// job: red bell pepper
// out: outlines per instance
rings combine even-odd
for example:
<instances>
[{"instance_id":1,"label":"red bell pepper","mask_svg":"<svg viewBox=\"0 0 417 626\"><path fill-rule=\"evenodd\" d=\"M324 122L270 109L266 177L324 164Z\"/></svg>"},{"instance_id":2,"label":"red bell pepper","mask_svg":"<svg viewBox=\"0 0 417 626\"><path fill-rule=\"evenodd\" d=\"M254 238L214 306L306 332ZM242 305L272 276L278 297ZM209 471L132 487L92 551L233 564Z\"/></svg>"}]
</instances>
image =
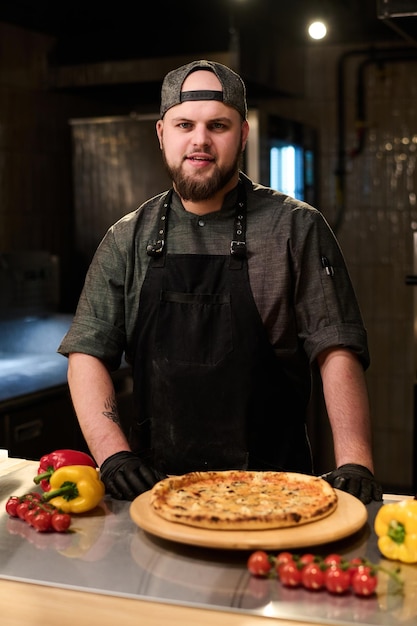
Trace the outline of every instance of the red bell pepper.
<instances>
[{"instance_id":1,"label":"red bell pepper","mask_svg":"<svg viewBox=\"0 0 417 626\"><path fill-rule=\"evenodd\" d=\"M52 474L58 469L65 466L78 465L84 465L96 468L96 463L92 457L88 454L83 452L70 449L61 449L45 455L41 457L37 475L33 479L36 484L40 484L43 491L49 491L51 488L49 481Z\"/></svg>"}]
</instances>

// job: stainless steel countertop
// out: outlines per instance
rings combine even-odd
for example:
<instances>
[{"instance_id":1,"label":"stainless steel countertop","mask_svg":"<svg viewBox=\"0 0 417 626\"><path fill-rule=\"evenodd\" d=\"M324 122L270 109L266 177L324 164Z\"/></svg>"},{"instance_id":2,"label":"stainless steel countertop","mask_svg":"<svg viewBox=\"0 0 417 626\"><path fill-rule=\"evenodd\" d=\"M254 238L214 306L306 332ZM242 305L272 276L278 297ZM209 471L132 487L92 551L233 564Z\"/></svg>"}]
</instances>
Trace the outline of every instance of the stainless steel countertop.
<instances>
[{"instance_id":1,"label":"stainless steel countertop","mask_svg":"<svg viewBox=\"0 0 417 626\"><path fill-rule=\"evenodd\" d=\"M250 576L246 569L247 551L217 550L184 545L164 540L143 531L132 520L129 513L130 504L106 498L96 511L82 516L73 516L73 534L39 534L20 519L9 518L3 506L10 495L19 495L33 489L33 477L36 472L36 464L21 466L16 462L16 469L0 477L0 578L112 595L183 605L219 609L248 614L308 621L312 623L350 625L356 622L365 626L400 624L410 626L417 623L417 565L402 565L402 575L405 580L404 594L393 594L389 576L380 574L377 596L366 599L357 598L353 595L333 596L324 591L312 592L301 589L286 589L275 580L258 579ZM364 555L377 564L380 558L372 528L374 516L379 507L376 502L367 507L369 516L368 522L360 532L339 542L301 551L325 554L336 551L348 557ZM384 561L385 567L394 568L398 564Z\"/></svg>"}]
</instances>

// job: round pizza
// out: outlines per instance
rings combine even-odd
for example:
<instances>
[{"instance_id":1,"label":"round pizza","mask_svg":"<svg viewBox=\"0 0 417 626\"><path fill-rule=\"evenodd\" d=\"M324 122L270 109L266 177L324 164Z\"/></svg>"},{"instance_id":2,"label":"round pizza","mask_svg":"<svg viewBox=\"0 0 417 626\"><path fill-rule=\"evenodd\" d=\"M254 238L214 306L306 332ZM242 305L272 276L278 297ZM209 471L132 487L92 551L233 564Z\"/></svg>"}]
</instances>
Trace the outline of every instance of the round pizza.
<instances>
[{"instance_id":1,"label":"round pizza","mask_svg":"<svg viewBox=\"0 0 417 626\"><path fill-rule=\"evenodd\" d=\"M292 527L316 521L331 514L337 507L337 494L333 487L322 478L299 473L268 471L225 470L219 471L194 472L166 478L157 483L150 492L150 504L154 512L166 520L207 529L236 530L256 530Z\"/></svg>"}]
</instances>

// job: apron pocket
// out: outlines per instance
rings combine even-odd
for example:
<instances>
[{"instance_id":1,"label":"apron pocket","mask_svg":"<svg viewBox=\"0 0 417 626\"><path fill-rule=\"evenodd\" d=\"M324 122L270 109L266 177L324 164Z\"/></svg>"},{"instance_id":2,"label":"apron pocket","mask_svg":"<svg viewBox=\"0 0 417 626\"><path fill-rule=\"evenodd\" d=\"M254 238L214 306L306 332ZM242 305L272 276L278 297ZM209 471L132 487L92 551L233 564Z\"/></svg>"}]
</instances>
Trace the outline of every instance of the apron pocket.
<instances>
[{"instance_id":1,"label":"apron pocket","mask_svg":"<svg viewBox=\"0 0 417 626\"><path fill-rule=\"evenodd\" d=\"M180 361L200 365L214 365L223 359L233 348L230 300L229 294L199 294L168 291L161 291L156 332L156 347L162 349L170 361Z\"/></svg>"}]
</instances>

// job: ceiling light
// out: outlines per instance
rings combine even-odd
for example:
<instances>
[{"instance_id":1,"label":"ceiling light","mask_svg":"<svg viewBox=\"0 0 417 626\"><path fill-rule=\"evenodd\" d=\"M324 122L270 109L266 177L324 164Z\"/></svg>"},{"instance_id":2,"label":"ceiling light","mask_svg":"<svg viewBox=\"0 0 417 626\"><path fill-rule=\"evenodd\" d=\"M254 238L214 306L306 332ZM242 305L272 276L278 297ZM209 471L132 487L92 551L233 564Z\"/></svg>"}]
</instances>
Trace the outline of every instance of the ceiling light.
<instances>
[{"instance_id":1,"label":"ceiling light","mask_svg":"<svg viewBox=\"0 0 417 626\"><path fill-rule=\"evenodd\" d=\"M308 32L310 37L315 40L320 40L324 38L326 36L327 32L327 28L324 22L318 21L313 21L308 27Z\"/></svg>"}]
</instances>

